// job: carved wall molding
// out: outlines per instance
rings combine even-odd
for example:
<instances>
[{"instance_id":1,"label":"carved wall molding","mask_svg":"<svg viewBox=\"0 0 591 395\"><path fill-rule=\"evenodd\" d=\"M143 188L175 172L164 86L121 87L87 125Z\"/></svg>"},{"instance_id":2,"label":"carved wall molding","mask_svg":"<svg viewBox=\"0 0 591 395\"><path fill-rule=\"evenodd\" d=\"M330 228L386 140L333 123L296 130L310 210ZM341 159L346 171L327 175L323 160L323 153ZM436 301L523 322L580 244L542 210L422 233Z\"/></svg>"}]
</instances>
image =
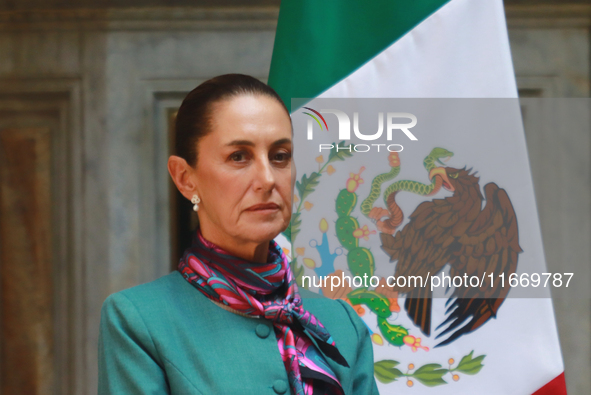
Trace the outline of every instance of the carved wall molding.
<instances>
[{"instance_id":1,"label":"carved wall molding","mask_svg":"<svg viewBox=\"0 0 591 395\"><path fill-rule=\"evenodd\" d=\"M565 4L509 4L505 6L506 17L509 28L589 28L591 25L591 4L581 4L567 3Z\"/></svg>"},{"instance_id":2,"label":"carved wall molding","mask_svg":"<svg viewBox=\"0 0 591 395\"><path fill-rule=\"evenodd\" d=\"M79 79L63 78L12 78L0 80L0 113L4 115L0 126L8 122L11 114L17 114L13 117L16 124L14 135L30 129L29 122L41 122L45 125L51 125L48 132L50 143L52 191L50 205L53 222L51 226L52 240L53 312L53 356L54 382L56 393L71 394L79 379L85 377L84 360L86 301L83 276L84 270L84 245L82 241L83 201L82 173L80 144L81 118L81 87Z\"/></svg>"},{"instance_id":3,"label":"carved wall molding","mask_svg":"<svg viewBox=\"0 0 591 395\"><path fill-rule=\"evenodd\" d=\"M279 7L210 8L182 7L163 7L158 8L98 9L38 10L16 11L8 11L0 12L0 31L73 30L106 30L110 31L123 30L168 30L270 30L275 29L277 23Z\"/></svg>"},{"instance_id":4,"label":"carved wall molding","mask_svg":"<svg viewBox=\"0 0 591 395\"><path fill-rule=\"evenodd\" d=\"M279 7L269 6L265 7L161 7L93 9L63 9L0 11L0 31L89 30L106 30L110 31L125 30L244 30L272 30L276 28ZM587 28L591 26L591 4L571 3L538 3L534 1L528 4L518 3L510 3L505 5L508 26L515 28Z\"/></svg>"}]
</instances>

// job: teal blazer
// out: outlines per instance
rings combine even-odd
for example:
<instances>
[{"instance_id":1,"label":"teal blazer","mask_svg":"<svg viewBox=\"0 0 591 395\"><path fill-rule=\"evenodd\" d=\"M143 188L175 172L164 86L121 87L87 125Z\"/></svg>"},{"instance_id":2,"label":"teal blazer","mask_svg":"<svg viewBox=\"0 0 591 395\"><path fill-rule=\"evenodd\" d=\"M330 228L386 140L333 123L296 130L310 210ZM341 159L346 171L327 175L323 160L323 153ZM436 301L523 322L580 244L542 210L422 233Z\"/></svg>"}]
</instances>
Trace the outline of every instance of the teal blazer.
<instances>
[{"instance_id":1,"label":"teal blazer","mask_svg":"<svg viewBox=\"0 0 591 395\"><path fill-rule=\"evenodd\" d=\"M280 355L271 322L262 318L245 317L223 309L215 304L185 280L179 272L175 271L154 281L110 295L104 302L101 313L99 344L99 394L146 395L150 394L241 395L289 394L290 390L284 365ZM317 317L329 331L350 367L346 368L326 358L340 381L347 395L363 395L378 394L373 372L373 351L367 328L351 307L344 301L327 299L305 290L300 290L304 307Z\"/></svg>"}]
</instances>

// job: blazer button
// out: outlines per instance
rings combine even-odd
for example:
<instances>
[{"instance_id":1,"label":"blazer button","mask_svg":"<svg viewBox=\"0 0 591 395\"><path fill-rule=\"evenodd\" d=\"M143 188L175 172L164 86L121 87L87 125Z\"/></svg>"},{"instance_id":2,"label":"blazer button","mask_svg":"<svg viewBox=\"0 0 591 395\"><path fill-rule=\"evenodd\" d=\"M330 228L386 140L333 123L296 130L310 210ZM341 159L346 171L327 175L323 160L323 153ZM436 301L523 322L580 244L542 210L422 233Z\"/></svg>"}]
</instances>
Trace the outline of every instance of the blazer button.
<instances>
[{"instance_id":1,"label":"blazer button","mask_svg":"<svg viewBox=\"0 0 591 395\"><path fill-rule=\"evenodd\" d=\"M270 333L270 329L269 326L263 324L259 324L256 328L255 331L258 337L264 339L268 337Z\"/></svg>"},{"instance_id":2,"label":"blazer button","mask_svg":"<svg viewBox=\"0 0 591 395\"><path fill-rule=\"evenodd\" d=\"M278 394L284 394L286 393L288 388L287 383L283 380L276 380L273 385L273 387L274 391Z\"/></svg>"}]
</instances>

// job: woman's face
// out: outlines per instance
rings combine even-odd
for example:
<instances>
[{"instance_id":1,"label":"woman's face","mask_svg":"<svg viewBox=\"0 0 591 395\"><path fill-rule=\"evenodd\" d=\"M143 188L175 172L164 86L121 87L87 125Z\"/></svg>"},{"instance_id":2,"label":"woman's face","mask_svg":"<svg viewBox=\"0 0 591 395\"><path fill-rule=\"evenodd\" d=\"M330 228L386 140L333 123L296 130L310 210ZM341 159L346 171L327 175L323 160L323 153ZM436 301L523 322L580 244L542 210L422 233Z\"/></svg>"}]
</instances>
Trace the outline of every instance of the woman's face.
<instances>
[{"instance_id":1,"label":"woman's face","mask_svg":"<svg viewBox=\"0 0 591 395\"><path fill-rule=\"evenodd\" d=\"M217 244L234 246L265 243L272 239L288 226L291 215L292 177L292 137L290 117L275 99L262 95L241 95L213 104L211 132L200 140L197 147L197 161L194 174L197 192L201 200L198 212L201 230L205 237Z\"/></svg>"}]
</instances>

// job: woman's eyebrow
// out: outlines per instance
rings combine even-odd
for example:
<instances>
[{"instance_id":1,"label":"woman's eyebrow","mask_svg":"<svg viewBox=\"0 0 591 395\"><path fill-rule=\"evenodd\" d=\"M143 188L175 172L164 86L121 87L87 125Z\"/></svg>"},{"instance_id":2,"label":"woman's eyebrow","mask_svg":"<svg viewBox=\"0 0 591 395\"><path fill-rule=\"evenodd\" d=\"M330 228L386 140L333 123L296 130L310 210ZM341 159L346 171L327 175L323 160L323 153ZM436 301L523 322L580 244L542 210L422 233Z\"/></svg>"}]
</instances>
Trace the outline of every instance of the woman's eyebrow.
<instances>
[{"instance_id":1,"label":"woman's eyebrow","mask_svg":"<svg viewBox=\"0 0 591 395\"><path fill-rule=\"evenodd\" d=\"M230 146L255 146L255 145L252 141L246 140L234 140L225 145Z\"/></svg>"},{"instance_id":2,"label":"woman's eyebrow","mask_svg":"<svg viewBox=\"0 0 591 395\"><path fill-rule=\"evenodd\" d=\"M288 138L283 138L285 139L281 139L274 142L273 145L277 145L290 144L292 143L292 140Z\"/></svg>"},{"instance_id":3,"label":"woman's eyebrow","mask_svg":"<svg viewBox=\"0 0 591 395\"><path fill-rule=\"evenodd\" d=\"M251 141L247 140L234 140L226 144L228 146L255 146L255 143ZM291 144L292 140L288 138L283 138L272 143L273 146L281 145L286 144Z\"/></svg>"}]
</instances>

